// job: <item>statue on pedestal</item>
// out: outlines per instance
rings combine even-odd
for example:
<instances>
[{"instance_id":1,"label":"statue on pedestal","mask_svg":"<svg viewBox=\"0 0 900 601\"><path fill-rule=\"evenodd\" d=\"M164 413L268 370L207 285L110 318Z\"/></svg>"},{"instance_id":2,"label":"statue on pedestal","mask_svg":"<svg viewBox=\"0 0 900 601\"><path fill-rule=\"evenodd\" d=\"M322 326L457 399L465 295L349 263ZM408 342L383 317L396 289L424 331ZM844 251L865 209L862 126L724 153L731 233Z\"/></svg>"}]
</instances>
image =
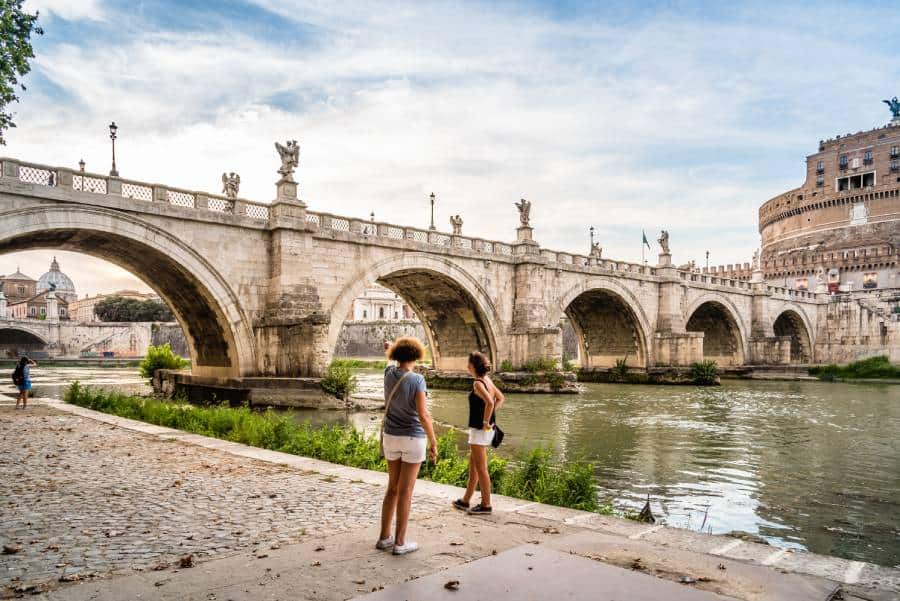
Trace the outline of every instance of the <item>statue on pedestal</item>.
<instances>
[{"instance_id":1,"label":"statue on pedestal","mask_svg":"<svg viewBox=\"0 0 900 601\"><path fill-rule=\"evenodd\" d=\"M530 216L531 202L523 198L517 203L514 204L518 208L521 227L530 227Z\"/></svg>"},{"instance_id":2,"label":"statue on pedestal","mask_svg":"<svg viewBox=\"0 0 900 601\"><path fill-rule=\"evenodd\" d=\"M900 123L900 101L896 95L892 99L888 100L883 100L884 103L887 104L892 114L892 123Z\"/></svg>"},{"instance_id":3,"label":"statue on pedestal","mask_svg":"<svg viewBox=\"0 0 900 601\"><path fill-rule=\"evenodd\" d=\"M670 254L669 243L669 235L666 230L662 230L659 239L658 237L658 242L661 248L661 254Z\"/></svg>"},{"instance_id":4,"label":"statue on pedestal","mask_svg":"<svg viewBox=\"0 0 900 601\"><path fill-rule=\"evenodd\" d=\"M299 162L299 146L296 140L288 140L286 146L275 141L275 147L279 154L282 163L277 172L282 176L278 183L288 182L295 183L292 175Z\"/></svg>"},{"instance_id":5,"label":"statue on pedestal","mask_svg":"<svg viewBox=\"0 0 900 601\"><path fill-rule=\"evenodd\" d=\"M237 198L239 193L240 180L240 176L234 172L228 173L223 172L222 176L223 192L229 200L233 200Z\"/></svg>"},{"instance_id":6,"label":"statue on pedestal","mask_svg":"<svg viewBox=\"0 0 900 601\"><path fill-rule=\"evenodd\" d=\"M591 243L591 248L590 255L591 257L599 260L602 256L602 248L599 243Z\"/></svg>"},{"instance_id":7,"label":"statue on pedestal","mask_svg":"<svg viewBox=\"0 0 900 601\"><path fill-rule=\"evenodd\" d=\"M753 253L752 262L752 269L755 271L760 268L760 260L759 249L755 249Z\"/></svg>"},{"instance_id":8,"label":"statue on pedestal","mask_svg":"<svg viewBox=\"0 0 900 601\"><path fill-rule=\"evenodd\" d=\"M462 234L461 230L463 223L462 217L458 214L450 217L450 222L452 227L452 231L453 235L460 235Z\"/></svg>"}]
</instances>

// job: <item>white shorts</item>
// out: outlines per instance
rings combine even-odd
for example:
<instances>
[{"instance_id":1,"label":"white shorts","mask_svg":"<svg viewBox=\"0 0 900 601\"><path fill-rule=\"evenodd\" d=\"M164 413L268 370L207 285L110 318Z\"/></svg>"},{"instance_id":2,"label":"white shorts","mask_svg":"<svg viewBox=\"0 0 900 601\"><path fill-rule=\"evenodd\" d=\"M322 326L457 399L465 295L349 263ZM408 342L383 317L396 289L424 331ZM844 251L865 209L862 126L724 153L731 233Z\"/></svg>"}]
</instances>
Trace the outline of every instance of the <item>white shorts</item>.
<instances>
[{"instance_id":1,"label":"white shorts","mask_svg":"<svg viewBox=\"0 0 900 601\"><path fill-rule=\"evenodd\" d=\"M398 459L405 463L420 463L424 462L426 455L426 438L422 437L400 436L383 433L383 450L385 458L389 461L394 461Z\"/></svg>"},{"instance_id":2,"label":"white shorts","mask_svg":"<svg viewBox=\"0 0 900 601\"><path fill-rule=\"evenodd\" d=\"M473 445L486 446L490 446L494 437L494 432L493 428L490 430L486 430L473 428L469 428L468 444Z\"/></svg>"}]
</instances>

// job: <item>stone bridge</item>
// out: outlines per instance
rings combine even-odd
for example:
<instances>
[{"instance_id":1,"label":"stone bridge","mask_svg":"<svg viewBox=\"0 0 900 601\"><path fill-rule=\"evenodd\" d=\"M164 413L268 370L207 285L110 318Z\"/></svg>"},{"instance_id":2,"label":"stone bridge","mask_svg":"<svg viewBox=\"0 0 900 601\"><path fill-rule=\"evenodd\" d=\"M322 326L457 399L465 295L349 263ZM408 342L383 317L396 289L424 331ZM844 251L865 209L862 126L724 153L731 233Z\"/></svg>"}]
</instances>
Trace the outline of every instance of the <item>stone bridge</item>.
<instances>
[{"instance_id":1,"label":"stone bridge","mask_svg":"<svg viewBox=\"0 0 900 601\"><path fill-rule=\"evenodd\" d=\"M424 324L437 368L462 371L470 350L486 351L497 366L505 360L516 366L537 358L561 357L561 320L567 316L579 336L582 366L607 368L623 357L632 367L685 366L707 357L726 365L807 363L813 361L819 308L827 302L821 295L770 286L761 281L745 282L676 269L667 253L654 266L544 249L535 241L526 215L513 242L495 241L310 211L297 195L297 186L289 174L276 185L274 202L262 203L3 158L0 182L0 252L55 248L86 253L113 262L141 278L171 306L188 338L195 376L321 376L330 360L343 322L353 301L370 282L378 282L404 297Z\"/></svg>"}]
</instances>

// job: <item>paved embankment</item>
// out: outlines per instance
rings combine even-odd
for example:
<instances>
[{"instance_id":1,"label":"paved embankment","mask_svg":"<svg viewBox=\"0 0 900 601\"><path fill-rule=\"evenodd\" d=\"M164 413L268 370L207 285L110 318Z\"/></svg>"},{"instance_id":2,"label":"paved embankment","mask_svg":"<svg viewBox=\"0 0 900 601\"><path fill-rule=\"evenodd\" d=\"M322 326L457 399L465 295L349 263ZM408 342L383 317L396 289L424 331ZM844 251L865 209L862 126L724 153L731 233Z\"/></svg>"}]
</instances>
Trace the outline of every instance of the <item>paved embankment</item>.
<instances>
[{"instance_id":1,"label":"paved embankment","mask_svg":"<svg viewBox=\"0 0 900 601\"><path fill-rule=\"evenodd\" d=\"M444 569L462 570L461 580L495 552L519 562L530 544L637 571L646 587L654 588L687 579L683 587L738 599L824 599L843 581L846 598L895 599L900 588L899 570L784 550L734 539L704 535L497 496L493 518L471 518L449 508L448 501L460 495L458 488L423 481L418 483L410 535L424 546L420 552L401 559L373 550L385 474L341 466L153 426L59 403L33 403L28 412L14 411L10 402L0 406L0 476L5 485L0 494L1 542L16 552L0 556L0 584L8 593L46 591L44 599L162 599L344 599L419 578L429 587L427 576ZM190 554L196 567L180 568L179 561Z\"/></svg>"}]
</instances>

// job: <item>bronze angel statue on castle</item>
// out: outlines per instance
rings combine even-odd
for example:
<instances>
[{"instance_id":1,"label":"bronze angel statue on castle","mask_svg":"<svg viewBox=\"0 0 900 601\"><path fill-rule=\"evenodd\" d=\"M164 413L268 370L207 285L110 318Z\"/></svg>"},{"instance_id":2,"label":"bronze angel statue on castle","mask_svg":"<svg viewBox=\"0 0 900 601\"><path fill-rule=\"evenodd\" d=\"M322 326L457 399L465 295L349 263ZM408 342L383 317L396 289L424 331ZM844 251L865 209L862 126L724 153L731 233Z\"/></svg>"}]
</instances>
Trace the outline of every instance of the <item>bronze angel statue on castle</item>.
<instances>
[{"instance_id":1,"label":"bronze angel statue on castle","mask_svg":"<svg viewBox=\"0 0 900 601\"><path fill-rule=\"evenodd\" d=\"M890 111L891 111L894 121L900 121L900 101L896 95L892 99L888 100L883 100L884 103L888 105Z\"/></svg>"}]
</instances>

